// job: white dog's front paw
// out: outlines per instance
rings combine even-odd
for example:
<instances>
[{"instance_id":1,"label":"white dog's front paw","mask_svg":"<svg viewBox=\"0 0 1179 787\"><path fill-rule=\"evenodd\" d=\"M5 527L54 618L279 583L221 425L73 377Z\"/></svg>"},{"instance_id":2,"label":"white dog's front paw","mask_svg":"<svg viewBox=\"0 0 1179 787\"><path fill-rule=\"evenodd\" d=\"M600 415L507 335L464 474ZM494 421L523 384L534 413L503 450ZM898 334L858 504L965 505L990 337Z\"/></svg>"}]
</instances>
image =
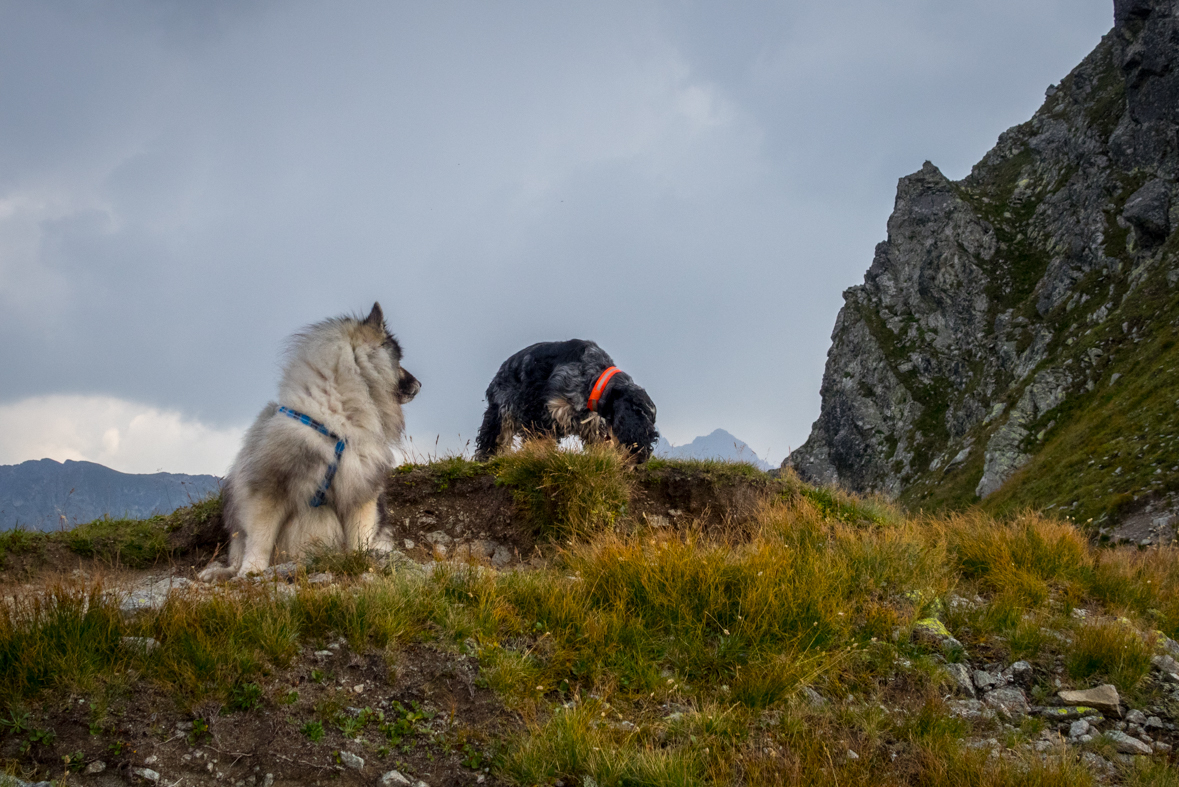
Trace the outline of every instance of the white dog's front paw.
<instances>
[{"instance_id":1,"label":"white dog's front paw","mask_svg":"<svg viewBox=\"0 0 1179 787\"><path fill-rule=\"evenodd\" d=\"M207 568L201 571L198 575L199 580L205 582L217 582L226 580L232 578L237 572L232 568L218 564L210 564Z\"/></svg>"},{"instance_id":2,"label":"white dog's front paw","mask_svg":"<svg viewBox=\"0 0 1179 787\"><path fill-rule=\"evenodd\" d=\"M379 554L386 554L395 550L396 547L391 535L387 533L381 533L374 537L371 542L367 545L368 549Z\"/></svg>"}]
</instances>

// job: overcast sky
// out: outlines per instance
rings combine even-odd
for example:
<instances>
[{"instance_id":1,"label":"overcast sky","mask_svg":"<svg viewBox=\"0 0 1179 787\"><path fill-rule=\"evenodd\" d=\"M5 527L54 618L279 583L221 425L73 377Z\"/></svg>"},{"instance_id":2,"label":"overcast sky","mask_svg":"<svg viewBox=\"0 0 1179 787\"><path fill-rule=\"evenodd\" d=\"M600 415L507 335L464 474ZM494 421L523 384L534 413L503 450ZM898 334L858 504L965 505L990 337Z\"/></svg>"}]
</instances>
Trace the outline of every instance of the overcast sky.
<instances>
[{"instance_id":1,"label":"overcast sky","mask_svg":"<svg viewBox=\"0 0 1179 787\"><path fill-rule=\"evenodd\" d=\"M460 449L478 431L486 385L504 358L533 341L596 339L656 400L663 435L676 444L724 427L775 463L805 440L819 407L818 387L842 290L861 281L892 208L896 181L930 159L952 178L962 178L1005 129L1031 117L1049 85L1063 78L1112 26L1111 0L827 0L823 2L253 2L0 0L0 465L45 457L94 460L128 472L225 472L247 424L275 391L283 338L309 322L381 303L423 391L405 412L419 454Z\"/></svg>"}]
</instances>

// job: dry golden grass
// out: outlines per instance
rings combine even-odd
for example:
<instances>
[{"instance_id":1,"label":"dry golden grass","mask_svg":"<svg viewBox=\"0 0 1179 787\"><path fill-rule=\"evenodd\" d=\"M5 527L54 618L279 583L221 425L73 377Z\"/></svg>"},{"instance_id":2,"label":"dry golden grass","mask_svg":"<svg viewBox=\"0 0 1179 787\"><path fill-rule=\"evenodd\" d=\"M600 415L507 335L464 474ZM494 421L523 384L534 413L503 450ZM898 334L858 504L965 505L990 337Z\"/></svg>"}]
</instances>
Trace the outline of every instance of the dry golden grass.
<instances>
[{"instance_id":1,"label":"dry golden grass","mask_svg":"<svg viewBox=\"0 0 1179 787\"><path fill-rule=\"evenodd\" d=\"M789 494L765 506L755 526L729 533L614 526L625 514L626 472L613 453L571 454L537 442L499 470L516 488L537 487L525 500L539 524L567 541L546 568L500 572L459 564L444 564L423 575L372 573L368 555L323 557L348 578L334 587L301 584L282 594L264 583L172 598L162 609L128 620L98 587L64 586L0 606L0 716L69 694L100 697L129 680L150 680L186 708L214 701L229 711L256 713L262 675L292 664L308 644L343 636L354 650L393 653L410 641L431 638L457 650L475 648L483 681L529 724L526 733L505 741L497 772L520 785L591 777L600 785L764 784L1089 785L1093 779L1075 758L1013 755L995 759L960 742L971 736L1003 734L951 718L944 702L948 680L935 650L909 641L909 631L921 617L939 616L970 650L983 647L990 658L1026 658L1048 670L1071 639L1066 679L1082 684L1105 679L1132 693L1149 666L1156 629L1172 635L1179 624L1179 551L1167 549L1130 553L1096 549L1069 524L1027 513L1002 522L979 513L909 516L885 502L832 494ZM148 653L120 647L122 636L152 636L160 645ZM817 688L832 701L821 709L801 702L803 687ZM1174 772L1158 765L1148 777L1167 784ZM1069 615L1080 606L1091 612L1084 622ZM981 602L951 604L955 594Z\"/></svg>"}]
</instances>

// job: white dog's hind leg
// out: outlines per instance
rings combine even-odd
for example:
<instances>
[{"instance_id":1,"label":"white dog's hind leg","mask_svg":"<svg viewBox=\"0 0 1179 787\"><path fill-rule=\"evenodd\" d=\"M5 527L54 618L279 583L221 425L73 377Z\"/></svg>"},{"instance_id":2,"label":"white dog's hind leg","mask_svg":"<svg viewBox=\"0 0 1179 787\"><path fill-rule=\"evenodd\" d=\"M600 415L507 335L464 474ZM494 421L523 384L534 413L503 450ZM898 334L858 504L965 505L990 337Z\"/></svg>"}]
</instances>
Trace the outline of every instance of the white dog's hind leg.
<instances>
[{"instance_id":1,"label":"white dog's hind leg","mask_svg":"<svg viewBox=\"0 0 1179 787\"><path fill-rule=\"evenodd\" d=\"M374 498L349 512L345 517L343 522L345 541L345 548L352 551L373 548L378 548L377 539L378 516L377 499Z\"/></svg>"},{"instance_id":2,"label":"white dog's hind leg","mask_svg":"<svg viewBox=\"0 0 1179 787\"><path fill-rule=\"evenodd\" d=\"M198 579L205 582L216 582L228 579L237 575L243 561L245 550L245 537L243 531L238 527L231 525L227 553L227 565L221 565L212 561L209 566L198 574Z\"/></svg>"},{"instance_id":3,"label":"white dog's hind leg","mask_svg":"<svg viewBox=\"0 0 1179 787\"><path fill-rule=\"evenodd\" d=\"M244 554L236 576L241 576L265 570L269 565L280 530L287 516L287 509L262 496L251 496L242 501L241 520L245 537Z\"/></svg>"}]
</instances>

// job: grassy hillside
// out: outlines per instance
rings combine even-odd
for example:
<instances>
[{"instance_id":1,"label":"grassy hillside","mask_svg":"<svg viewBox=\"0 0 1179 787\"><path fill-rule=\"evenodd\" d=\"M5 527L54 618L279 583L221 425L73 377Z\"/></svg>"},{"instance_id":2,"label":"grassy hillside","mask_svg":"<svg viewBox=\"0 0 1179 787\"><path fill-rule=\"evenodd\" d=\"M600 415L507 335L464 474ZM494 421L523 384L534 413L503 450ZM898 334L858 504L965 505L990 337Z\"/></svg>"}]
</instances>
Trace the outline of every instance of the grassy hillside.
<instances>
[{"instance_id":1,"label":"grassy hillside","mask_svg":"<svg viewBox=\"0 0 1179 787\"><path fill-rule=\"evenodd\" d=\"M1052 347L1053 362L1078 370L1093 368L1098 381L1092 390L1078 393L1034 423L1023 449L1034 457L998 491L981 502L985 511L1001 515L1028 506L1054 509L1078 522L1107 523L1123 519L1151 500L1162 500L1179 492L1179 290L1170 280L1165 266L1156 266L1140 275L1092 276L1079 287L1084 303L1071 309L1063 306L1047 318L1055 334ZM961 508L979 502L973 491L981 471L982 452L975 452L974 461L930 476L907 490L901 500L909 506ZM1094 311L1107 301L1120 304L1116 312L1104 320L1095 319ZM1179 253L1179 240L1172 240L1168 254Z\"/></svg>"},{"instance_id":2,"label":"grassy hillside","mask_svg":"<svg viewBox=\"0 0 1179 787\"><path fill-rule=\"evenodd\" d=\"M1151 662L1179 633L1179 554L1172 550L1118 551L1095 547L1068 523L1025 513L1000 522L982 513L914 517L883 501L851 497L733 464L658 462L636 472L606 448L574 455L540 443L488 466L455 460L404 469L390 478L391 498L425 501L441 528L445 501L469 530L482 526L463 512L463 498L487 502L496 489L510 495L513 526L535 540L534 556L501 572L469 552L463 560L380 560L371 555L321 555L288 575L189 588L135 615L121 610L114 575L93 559L79 577L41 575L33 585L8 584L0 611L0 757L11 774L85 784L151 770L163 784L374 784L391 771L432 784L672 785L723 784L1070 785L1179 783L1168 753L1179 694ZM1095 735L1065 743L1050 712L994 712L968 697L953 675L967 665L1013 682L1035 707L1052 703L1058 689L1112 682L1128 705L1162 721L1149 729L1160 754L1135 758L1117 754L1117 718L1091 715ZM14 562L8 578L29 578L30 565Z\"/></svg>"}]
</instances>

